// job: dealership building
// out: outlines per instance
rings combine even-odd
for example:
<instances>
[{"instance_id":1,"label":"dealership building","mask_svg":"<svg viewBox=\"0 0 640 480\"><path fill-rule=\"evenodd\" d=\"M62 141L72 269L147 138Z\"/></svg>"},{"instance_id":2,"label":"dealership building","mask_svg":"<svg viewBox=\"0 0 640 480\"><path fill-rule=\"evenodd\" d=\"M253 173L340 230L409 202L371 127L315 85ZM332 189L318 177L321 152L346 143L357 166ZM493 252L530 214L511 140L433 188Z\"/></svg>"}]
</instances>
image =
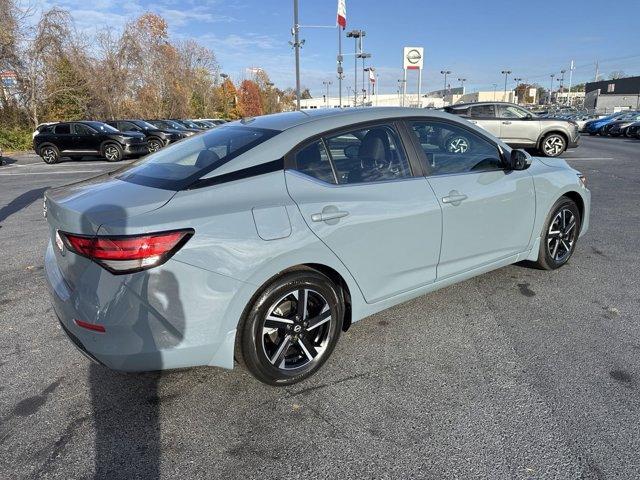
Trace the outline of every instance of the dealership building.
<instances>
[{"instance_id":1,"label":"dealership building","mask_svg":"<svg viewBox=\"0 0 640 480\"><path fill-rule=\"evenodd\" d=\"M640 76L609 80L586 83L585 87L585 107L589 109L593 109L601 113L610 113L630 109L640 109Z\"/></svg>"}]
</instances>

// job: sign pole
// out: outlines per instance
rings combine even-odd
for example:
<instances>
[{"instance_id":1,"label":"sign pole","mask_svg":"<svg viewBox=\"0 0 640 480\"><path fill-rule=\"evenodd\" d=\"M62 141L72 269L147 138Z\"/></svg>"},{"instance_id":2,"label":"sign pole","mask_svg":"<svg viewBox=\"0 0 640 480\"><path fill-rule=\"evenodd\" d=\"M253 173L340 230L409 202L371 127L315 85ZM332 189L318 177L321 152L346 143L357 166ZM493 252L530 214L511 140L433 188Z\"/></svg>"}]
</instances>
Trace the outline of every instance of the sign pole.
<instances>
[{"instance_id":1,"label":"sign pole","mask_svg":"<svg viewBox=\"0 0 640 480\"><path fill-rule=\"evenodd\" d=\"M339 85L339 108L342 108L342 84L343 74L342 61L343 57L342 52L341 28L339 24L337 28L338 34L338 67L337 69Z\"/></svg>"}]
</instances>

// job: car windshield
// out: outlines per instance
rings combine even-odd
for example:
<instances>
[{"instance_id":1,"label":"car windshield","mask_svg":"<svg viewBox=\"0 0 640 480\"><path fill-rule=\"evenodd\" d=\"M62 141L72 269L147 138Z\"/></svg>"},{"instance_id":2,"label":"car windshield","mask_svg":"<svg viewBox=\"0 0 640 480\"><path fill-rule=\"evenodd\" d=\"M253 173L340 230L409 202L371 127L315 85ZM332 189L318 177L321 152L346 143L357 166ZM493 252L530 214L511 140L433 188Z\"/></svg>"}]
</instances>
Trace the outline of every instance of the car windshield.
<instances>
[{"instance_id":1,"label":"car windshield","mask_svg":"<svg viewBox=\"0 0 640 480\"><path fill-rule=\"evenodd\" d=\"M204 175L223 165L232 159L276 135L279 131L241 126L230 126L208 131L184 141L179 142L163 149L115 172L114 176L121 180L148 186L172 190L182 190Z\"/></svg>"},{"instance_id":2,"label":"car windshield","mask_svg":"<svg viewBox=\"0 0 640 480\"><path fill-rule=\"evenodd\" d=\"M85 122L86 124L87 125L96 130L100 132L107 133L117 133L120 131L115 128L105 123L99 122Z\"/></svg>"}]
</instances>

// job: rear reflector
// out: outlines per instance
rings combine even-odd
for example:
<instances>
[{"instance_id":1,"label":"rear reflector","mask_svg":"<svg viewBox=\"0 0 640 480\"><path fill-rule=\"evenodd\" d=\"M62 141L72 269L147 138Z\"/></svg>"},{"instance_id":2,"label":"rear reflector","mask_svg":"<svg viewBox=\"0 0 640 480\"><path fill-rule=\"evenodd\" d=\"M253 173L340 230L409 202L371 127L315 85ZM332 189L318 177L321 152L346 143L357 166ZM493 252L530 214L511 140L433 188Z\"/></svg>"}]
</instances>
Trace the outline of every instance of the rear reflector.
<instances>
[{"instance_id":1,"label":"rear reflector","mask_svg":"<svg viewBox=\"0 0 640 480\"><path fill-rule=\"evenodd\" d=\"M79 255L92 259L113 273L130 273L157 266L165 262L182 247L193 234L193 230L172 231L130 236L83 236L60 232L61 237L69 250Z\"/></svg>"},{"instance_id":2,"label":"rear reflector","mask_svg":"<svg viewBox=\"0 0 640 480\"><path fill-rule=\"evenodd\" d=\"M104 326L98 324L94 324L86 322L76 319L74 319L74 323L78 326L92 331L103 333L106 331Z\"/></svg>"}]
</instances>

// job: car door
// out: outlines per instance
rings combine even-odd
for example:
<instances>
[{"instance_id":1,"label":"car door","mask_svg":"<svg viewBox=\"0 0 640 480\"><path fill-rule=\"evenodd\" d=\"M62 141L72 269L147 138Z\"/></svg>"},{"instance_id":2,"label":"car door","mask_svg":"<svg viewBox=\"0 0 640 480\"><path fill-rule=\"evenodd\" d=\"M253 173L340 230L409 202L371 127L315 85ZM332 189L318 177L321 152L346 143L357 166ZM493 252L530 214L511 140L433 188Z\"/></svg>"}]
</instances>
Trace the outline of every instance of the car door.
<instances>
[{"instance_id":1,"label":"car door","mask_svg":"<svg viewBox=\"0 0 640 480\"><path fill-rule=\"evenodd\" d=\"M500 123L496 117L495 104L477 104L479 105L474 105L469 108L468 120L472 123L477 125L497 137L500 137Z\"/></svg>"},{"instance_id":2,"label":"car door","mask_svg":"<svg viewBox=\"0 0 640 480\"><path fill-rule=\"evenodd\" d=\"M440 119L410 120L408 127L415 132L428 174L427 179L433 189L442 209L442 245L436 278L441 279L472 270L526 250L531 237L535 214L535 195L532 175L526 171L505 170L499 147L490 139L459 124ZM448 150L448 138L465 138L466 149L457 151ZM420 136L420 130L433 132L426 140Z\"/></svg>"},{"instance_id":3,"label":"car door","mask_svg":"<svg viewBox=\"0 0 640 480\"><path fill-rule=\"evenodd\" d=\"M406 151L393 122L355 127L314 139L287 156L285 177L289 193L298 206L308 226L336 255L353 275L367 302L376 302L434 281L440 248L441 232L441 214L439 205L425 178L414 170L420 168L413 150Z\"/></svg>"},{"instance_id":4,"label":"car door","mask_svg":"<svg viewBox=\"0 0 640 480\"><path fill-rule=\"evenodd\" d=\"M74 123L72 126L74 150L79 152L94 153L98 152L99 144L97 132L88 126L80 123Z\"/></svg>"},{"instance_id":5,"label":"car door","mask_svg":"<svg viewBox=\"0 0 640 480\"><path fill-rule=\"evenodd\" d=\"M71 125L67 123L59 123L54 126L53 131L54 135L52 137L53 140L60 152L69 152L73 151L73 137L71 129Z\"/></svg>"},{"instance_id":6,"label":"car door","mask_svg":"<svg viewBox=\"0 0 640 480\"><path fill-rule=\"evenodd\" d=\"M506 143L516 145L524 145L522 146L536 145L540 134L540 121L525 110L514 105L504 104L497 104L497 113L500 123L500 133L499 137Z\"/></svg>"}]
</instances>

